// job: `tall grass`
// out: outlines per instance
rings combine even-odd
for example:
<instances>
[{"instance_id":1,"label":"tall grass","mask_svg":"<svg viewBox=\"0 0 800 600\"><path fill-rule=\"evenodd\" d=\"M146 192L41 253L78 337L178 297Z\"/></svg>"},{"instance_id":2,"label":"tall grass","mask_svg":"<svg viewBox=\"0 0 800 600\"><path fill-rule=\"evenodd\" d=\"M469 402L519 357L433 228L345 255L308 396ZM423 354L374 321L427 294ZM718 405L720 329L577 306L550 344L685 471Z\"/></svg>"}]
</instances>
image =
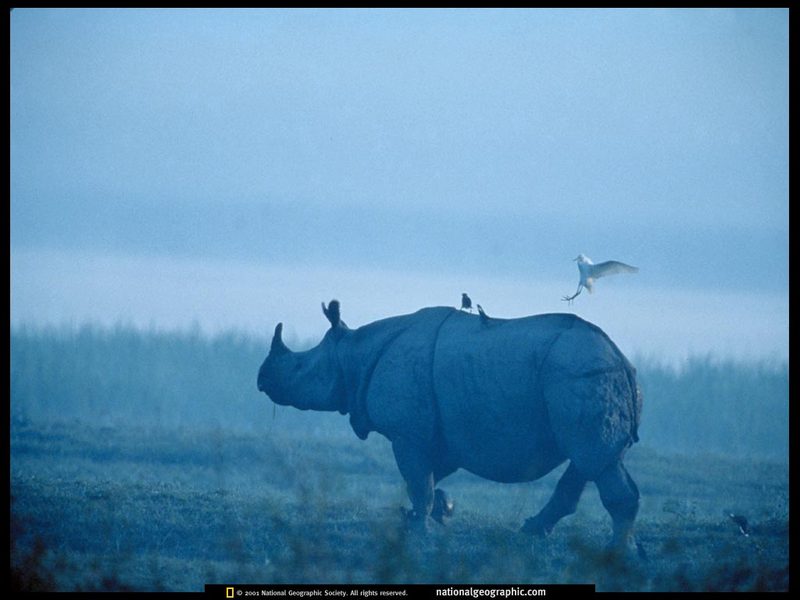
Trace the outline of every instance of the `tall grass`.
<instances>
[{"instance_id":1,"label":"tall grass","mask_svg":"<svg viewBox=\"0 0 800 600\"><path fill-rule=\"evenodd\" d=\"M267 398L256 391L256 372L267 351L267 340L233 332L210 337L195 330L180 332L143 331L123 326L108 328L89 325L78 328L14 328L10 340L12 423L84 422L96 425L150 427L258 429L270 423L272 407ZM637 366L645 401L640 437L644 445L671 452L709 452L788 459L788 366L784 363L749 363L718 360L708 356L692 358L681 368L667 367L652 360L639 360ZM297 421L292 410L282 412L283 426Z\"/></svg>"},{"instance_id":2,"label":"tall grass","mask_svg":"<svg viewBox=\"0 0 800 600\"><path fill-rule=\"evenodd\" d=\"M266 346L266 342L234 332L210 338L195 330L176 332L141 331L120 326L111 329L87 325L77 329L65 327L36 329L20 328L11 332L11 421L88 421L95 424L176 427L216 426L231 427L249 427L263 418L265 402L257 395L256 374Z\"/></svg>"},{"instance_id":3,"label":"tall grass","mask_svg":"<svg viewBox=\"0 0 800 600\"><path fill-rule=\"evenodd\" d=\"M716 452L739 456L754 456L788 460L789 426L789 381L788 364L764 361L750 363L731 360L719 360L711 356L690 358L682 367L671 367L644 360L637 365L638 377L644 396L644 407L640 434L645 443L662 450L685 453Z\"/></svg>"}]
</instances>

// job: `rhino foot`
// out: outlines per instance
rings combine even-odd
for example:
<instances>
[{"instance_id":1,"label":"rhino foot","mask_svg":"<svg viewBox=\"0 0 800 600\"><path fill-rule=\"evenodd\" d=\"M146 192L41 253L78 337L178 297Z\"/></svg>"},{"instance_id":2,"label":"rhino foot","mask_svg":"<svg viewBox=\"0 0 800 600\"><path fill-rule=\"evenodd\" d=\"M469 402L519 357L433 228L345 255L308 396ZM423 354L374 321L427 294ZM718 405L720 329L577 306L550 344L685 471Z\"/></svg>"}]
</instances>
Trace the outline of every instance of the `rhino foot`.
<instances>
[{"instance_id":1,"label":"rhino foot","mask_svg":"<svg viewBox=\"0 0 800 600\"><path fill-rule=\"evenodd\" d=\"M536 537L543 538L547 536L551 533L553 526L546 524L538 515L534 517L528 518L523 525L520 530L521 533L532 535Z\"/></svg>"},{"instance_id":2,"label":"rhino foot","mask_svg":"<svg viewBox=\"0 0 800 600\"><path fill-rule=\"evenodd\" d=\"M429 516L423 516L417 513L417 511L411 510L401 507L400 510L404 525L410 532L415 533L425 534L429 532L431 519Z\"/></svg>"},{"instance_id":3,"label":"rhino foot","mask_svg":"<svg viewBox=\"0 0 800 600\"><path fill-rule=\"evenodd\" d=\"M436 489L434 493L434 499L431 517L440 524L445 525L447 520L453 515L454 509L454 502L444 490Z\"/></svg>"}]
</instances>

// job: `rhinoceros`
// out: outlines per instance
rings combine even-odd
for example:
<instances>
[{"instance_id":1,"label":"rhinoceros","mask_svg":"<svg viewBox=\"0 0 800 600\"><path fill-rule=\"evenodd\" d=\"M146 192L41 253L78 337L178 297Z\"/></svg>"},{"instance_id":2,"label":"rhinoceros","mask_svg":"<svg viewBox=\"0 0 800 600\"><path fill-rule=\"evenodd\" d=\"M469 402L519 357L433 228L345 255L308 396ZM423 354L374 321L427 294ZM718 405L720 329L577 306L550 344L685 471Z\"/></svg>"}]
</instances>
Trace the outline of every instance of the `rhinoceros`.
<instances>
[{"instance_id":1,"label":"rhinoceros","mask_svg":"<svg viewBox=\"0 0 800 600\"><path fill-rule=\"evenodd\" d=\"M339 302L335 300L321 306L331 325L318 346L303 352L291 352L282 341L282 322L276 326L269 353L258 372L257 385L274 403L302 409L346 413L357 436L363 440L374 430L389 439L413 509L406 512L410 523L426 526L430 517L441 522L452 512L452 503L436 484L459 468L496 482L536 481L566 461L570 461L546 506L523 524L522 531L539 536L547 535L561 518L573 513L587 481L594 481L613 523L612 546L633 546L633 525L639 502L639 490L621 462L626 449L638 440L642 400L633 366L600 328L572 314L547 314L510 319L484 318L448 307L426 307L412 314L390 317L350 330L341 319Z\"/></svg>"}]
</instances>

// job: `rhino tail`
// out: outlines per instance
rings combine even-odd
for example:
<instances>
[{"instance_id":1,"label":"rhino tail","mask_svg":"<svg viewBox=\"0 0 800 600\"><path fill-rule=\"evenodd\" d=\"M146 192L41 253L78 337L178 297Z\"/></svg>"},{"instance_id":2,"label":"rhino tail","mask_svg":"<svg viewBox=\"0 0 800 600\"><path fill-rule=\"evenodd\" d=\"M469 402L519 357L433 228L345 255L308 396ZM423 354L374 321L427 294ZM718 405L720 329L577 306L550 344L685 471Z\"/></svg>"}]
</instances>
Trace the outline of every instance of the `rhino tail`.
<instances>
[{"instance_id":1,"label":"rhino tail","mask_svg":"<svg viewBox=\"0 0 800 600\"><path fill-rule=\"evenodd\" d=\"M635 443L639 441L638 430L640 424L643 401L641 390L636 380L636 369L626 361L626 367L631 393L631 427L630 432L631 440L631 444Z\"/></svg>"}]
</instances>

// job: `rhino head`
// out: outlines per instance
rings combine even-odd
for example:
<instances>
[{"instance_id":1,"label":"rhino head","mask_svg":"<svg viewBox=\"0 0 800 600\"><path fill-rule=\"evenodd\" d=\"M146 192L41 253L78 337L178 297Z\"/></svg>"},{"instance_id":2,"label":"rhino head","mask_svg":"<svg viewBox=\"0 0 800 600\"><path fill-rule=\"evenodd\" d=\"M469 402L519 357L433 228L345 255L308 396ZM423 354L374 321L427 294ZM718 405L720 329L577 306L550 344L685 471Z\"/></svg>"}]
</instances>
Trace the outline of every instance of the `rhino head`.
<instances>
[{"instance_id":1,"label":"rhino head","mask_svg":"<svg viewBox=\"0 0 800 600\"><path fill-rule=\"evenodd\" d=\"M267 394L275 404L292 406L302 410L339 411L344 415L347 411L344 377L337 355L337 346L339 341L351 332L340 318L339 302L333 299L327 308L322 302L322 308L331 325L320 343L312 349L301 352L292 352L282 341L282 323L278 323L274 333L269 354L260 367L257 382L258 390Z\"/></svg>"}]
</instances>

